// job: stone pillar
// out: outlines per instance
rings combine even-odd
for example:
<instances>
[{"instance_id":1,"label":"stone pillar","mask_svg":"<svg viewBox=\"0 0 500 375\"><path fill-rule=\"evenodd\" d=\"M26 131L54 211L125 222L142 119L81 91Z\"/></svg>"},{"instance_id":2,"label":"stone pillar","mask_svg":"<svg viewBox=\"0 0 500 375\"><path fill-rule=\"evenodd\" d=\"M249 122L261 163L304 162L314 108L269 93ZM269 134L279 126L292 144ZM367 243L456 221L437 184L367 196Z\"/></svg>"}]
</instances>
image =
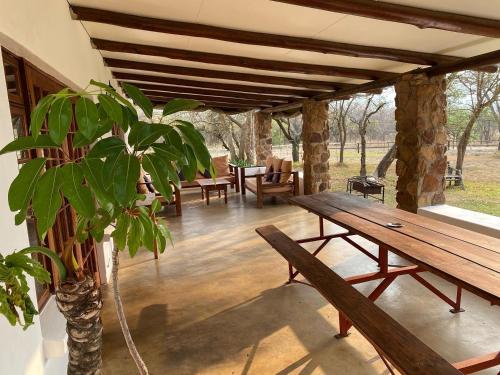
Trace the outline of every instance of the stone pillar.
<instances>
[{"instance_id":1,"label":"stone pillar","mask_svg":"<svg viewBox=\"0 0 500 375\"><path fill-rule=\"evenodd\" d=\"M417 212L418 207L445 203L443 178L447 165L446 151L447 135L445 128L446 118L446 82L444 76L438 76L430 78L423 74L409 74L402 77L400 81L395 85L396 99L396 109L395 113L397 133L396 137L397 155L396 172L398 177L396 198L399 208L412 212Z\"/></svg>"},{"instance_id":2,"label":"stone pillar","mask_svg":"<svg viewBox=\"0 0 500 375\"><path fill-rule=\"evenodd\" d=\"M271 114L260 112L254 112L255 135L256 141L255 140L256 152L256 161L258 165L265 165L266 158L272 154L272 132L271 127L272 121Z\"/></svg>"},{"instance_id":3,"label":"stone pillar","mask_svg":"<svg viewBox=\"0 0 500 375\"><path fill-rule=\"evenodd\" d=\"M327 119L328 111L328 107L327 103L322 101L306 100L302 106L303 126L302 134L303 148L304 191L304 194L312 194L330 189L329 160L330 155L328 150L329 140L329 129Z\"/></svg>"}]
</instances>

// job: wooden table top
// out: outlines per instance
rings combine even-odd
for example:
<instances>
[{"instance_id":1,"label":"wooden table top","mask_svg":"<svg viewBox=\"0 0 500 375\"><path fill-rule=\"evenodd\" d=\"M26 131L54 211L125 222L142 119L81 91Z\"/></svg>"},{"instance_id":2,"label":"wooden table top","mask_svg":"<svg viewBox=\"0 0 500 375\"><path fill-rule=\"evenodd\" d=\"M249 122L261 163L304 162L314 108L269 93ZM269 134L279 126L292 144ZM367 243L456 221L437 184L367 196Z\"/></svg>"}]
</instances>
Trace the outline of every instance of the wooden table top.
<instances>
[{"instance_id":1,"label":"wooden table top","mask_svg":"<svg viewBox=\"0 0 500 375\"><path fill-rule=\"evenodd\" d=\"M232 183L231 182L224 178L216 178L215 181L211 178L207 178L209 179L199 179L195 180L199 183L199 185L203 187L208 186L224 185L228 185Z\"/></svg>"},{"instance_id":2,"label":"wooden table top","mask_svg":"<svg viewBox=\"0 0 500 375\"><path fill-rule=\"evenodd\" d=\"M500 240L432 219L344 193L323 192L315 195L292 197L289 201L327 220L337 224L378 244L386 246L393 252L413 263L500 306ZM401 222L402 228L387 228L386 223Z\"/></svg>"}]
</instances>

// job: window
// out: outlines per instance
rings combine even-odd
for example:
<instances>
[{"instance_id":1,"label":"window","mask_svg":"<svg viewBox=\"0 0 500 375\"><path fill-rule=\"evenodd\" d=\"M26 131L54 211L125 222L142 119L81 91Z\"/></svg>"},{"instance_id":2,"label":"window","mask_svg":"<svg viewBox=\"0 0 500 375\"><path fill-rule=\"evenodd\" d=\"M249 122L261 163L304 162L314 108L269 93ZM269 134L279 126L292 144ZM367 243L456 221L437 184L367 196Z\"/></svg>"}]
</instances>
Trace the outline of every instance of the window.
<instances>
[{"instance_id":1,"label":"window","mask_svg":"<svg viewBox=\"0 0 500 375\"><path fill-rule=\"evenodd\" d=\"M29 115L31 110L42 97L62 89L63 85L28 62L2 49L3 57L14 138L29 135ZM48 232L44 245L59 253L63 250L64 244L75 234L76 216L74 211L65 200L58 214L55 224ZM73 150L71 146L72 136L76 130L76 124L72 123L68 138L62 146L63 151L54 149L44 149L22 152L17 155L20 166L32 158L39 156L50 157L50 167L64 163L64 152L72 158L83 156L86 152L85 148ZM91 238L83 244L76 244L73 250L80 266L90 272L99 284L99 275L95 242ZM54 286L57 281L57 275L49 258L37 254L38 259L52 275L52 283L48 285L36 284L36 290L39 309L43 306L54 290ZM36 229L35 218L28 213L26 221L30 245L40 245ZM43 124L42 132L47 132L47 125Z\"/></svg>"}]
</instances>

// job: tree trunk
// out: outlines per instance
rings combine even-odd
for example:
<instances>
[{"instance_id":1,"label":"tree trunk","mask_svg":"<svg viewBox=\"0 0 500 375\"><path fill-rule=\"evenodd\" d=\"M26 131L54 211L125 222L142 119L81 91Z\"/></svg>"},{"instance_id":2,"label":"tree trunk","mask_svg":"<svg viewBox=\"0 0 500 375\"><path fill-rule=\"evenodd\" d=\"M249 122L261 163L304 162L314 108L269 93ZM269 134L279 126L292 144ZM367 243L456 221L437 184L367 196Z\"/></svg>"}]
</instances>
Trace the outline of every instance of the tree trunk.
<instances>
[{"instance_id":1,"label":"tree trunk","mask_svg":"<svg viewBox=\"0 0 500 375\"><path fill-rule=\"evenodd\" d=\"M294 140L291 142L292 146L292 158L293 162L299 162L300 157L299 152L299 142L295 140Z\"/></svg>"},{"instance_id":2,"label":"tree trunk","mask_svg":"<svg viewBox=\"0 0 500 375\"><path fill-rule=\"evenodd\" d=\"M116 311L117 315L122 331L124 337L128 348L131 355L137 367L139 374L144 375L148 375L148 370L137 349L134 343L130 333L123 308L118 282L119 251L115 246L113 253L113 264L112 268L113 290Z\"/></svg>"},{"instance_id":3,"label":"tree trunk","mask_svg":"<svg viewBox=\"0 0 500 375\"><path fill-rule=\"evenodd\" d=\"M366 176L366 135L365 131L360 133L361 138L360 163L361 164L360 169L360 175L362 176Z\"/></svg>"},{"instance_id":4,"label":"tree trunk","mask_svg":"<svg viewBox=\"0 0 500 375\"><path fill-rule=\"evenodd\" d=\"M466 126L457 146L457 155L456 164L455 168L463 172L463 164L467 147L473 127L481 111L482 110L480 110L473 112Z\"/></svg>"},{"instance_id":5,"label":"tree trunk","mask_svg":"<svg viewBox=\"0 0 500 375\"><path fill-rule=\"evenodd\" d=\"M374 177L385 178L388 169L394 160L396 156L396 144L393 144L393 145L384 156L379 163L373 173Z\"/></svg>"},{"instance_id":6,"label":"tree trunk","mask_svg":"<svg viewBox=\"0 0 500 375\"><path fill-rule=\"evenodd\" d=\"M101 357L102 345L102 324L100 315L102 306L101 294L94 281L90 275L86 275L84 281L66 281L57 288L56 293L56 302L59 309L67 321L67 329L68 338L67 342L69 359L67 371L68 375L88 375L101 374L101 369L102 361Z\"/></svg>"}]
</instances>

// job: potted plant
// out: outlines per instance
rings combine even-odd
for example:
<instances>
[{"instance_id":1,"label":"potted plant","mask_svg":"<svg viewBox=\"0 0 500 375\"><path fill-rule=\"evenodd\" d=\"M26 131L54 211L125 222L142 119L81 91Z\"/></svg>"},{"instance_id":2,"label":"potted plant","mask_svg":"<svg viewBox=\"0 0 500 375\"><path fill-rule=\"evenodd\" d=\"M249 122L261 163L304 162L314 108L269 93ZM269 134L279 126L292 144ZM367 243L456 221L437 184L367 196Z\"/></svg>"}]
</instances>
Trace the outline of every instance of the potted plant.
<instances>
[{"instance_id":1,"label":"potted plant","mask_svg":"<svg viewBox=\"0 0 500 375\"><path fill-rule=\"evenodd\" d=\"M33 315L38 313L28 295L26 273L41 282L50 281L50 275L30 254L37 252L49 256L59 270L56 300L59 309L67 321L69 359L68 374L100 374L102 331L100 313L102 304L100 292L93 280L77 263L73 250L75 244L81 243L91 236L98 242L103 241L105 227L113 226L114 243L112 272L115 305L119 321L130 352L141 374L147 374L147 369L134 344L128 329L118 287L119 252L127 248L132 258L142 246L152 252L156 246L162 253L171 239L169 230L153 218L162 205L155 199L149 207L137 205L144 197L137 193L136 186L140 177L141 168L148 172L156 189L168 200L172 198L171 183L179 185L178 172L182 170L187 179L193 180L197 170L213 169L210 156L202 136L191 123L179 120L164 122L168 115L181 111L194 109L201 105L199 101L175 99L166 104L158 121L153 121L153 103L134 85L123 83L123 90L143 112L148 121L140 121L135 106L108 85L92 80L85 90L76 92L66 89L42 98L31 114L30 136L18 138L4 147L0 154L33 149L57 149L65 154L64 163L57 165L49 163L50 157L40 156L25 163L12 183L8 198L10 209L17 213L15 219L17 226L25 221L28 210L32 211L41 243L45 243L47 232L54 223L64 201L75 211L77 223L75 233L66 243L60 255L43 246L30 247L0 258L0 311L12 325L20 324L26 329L33 321ZM70 144L75 148L88 147L86 156L74 159L68 156L61 147L75 116L77 131ZM115 124L128 134L127 142L110 132Z\"/></svg>"}]
</instances>

